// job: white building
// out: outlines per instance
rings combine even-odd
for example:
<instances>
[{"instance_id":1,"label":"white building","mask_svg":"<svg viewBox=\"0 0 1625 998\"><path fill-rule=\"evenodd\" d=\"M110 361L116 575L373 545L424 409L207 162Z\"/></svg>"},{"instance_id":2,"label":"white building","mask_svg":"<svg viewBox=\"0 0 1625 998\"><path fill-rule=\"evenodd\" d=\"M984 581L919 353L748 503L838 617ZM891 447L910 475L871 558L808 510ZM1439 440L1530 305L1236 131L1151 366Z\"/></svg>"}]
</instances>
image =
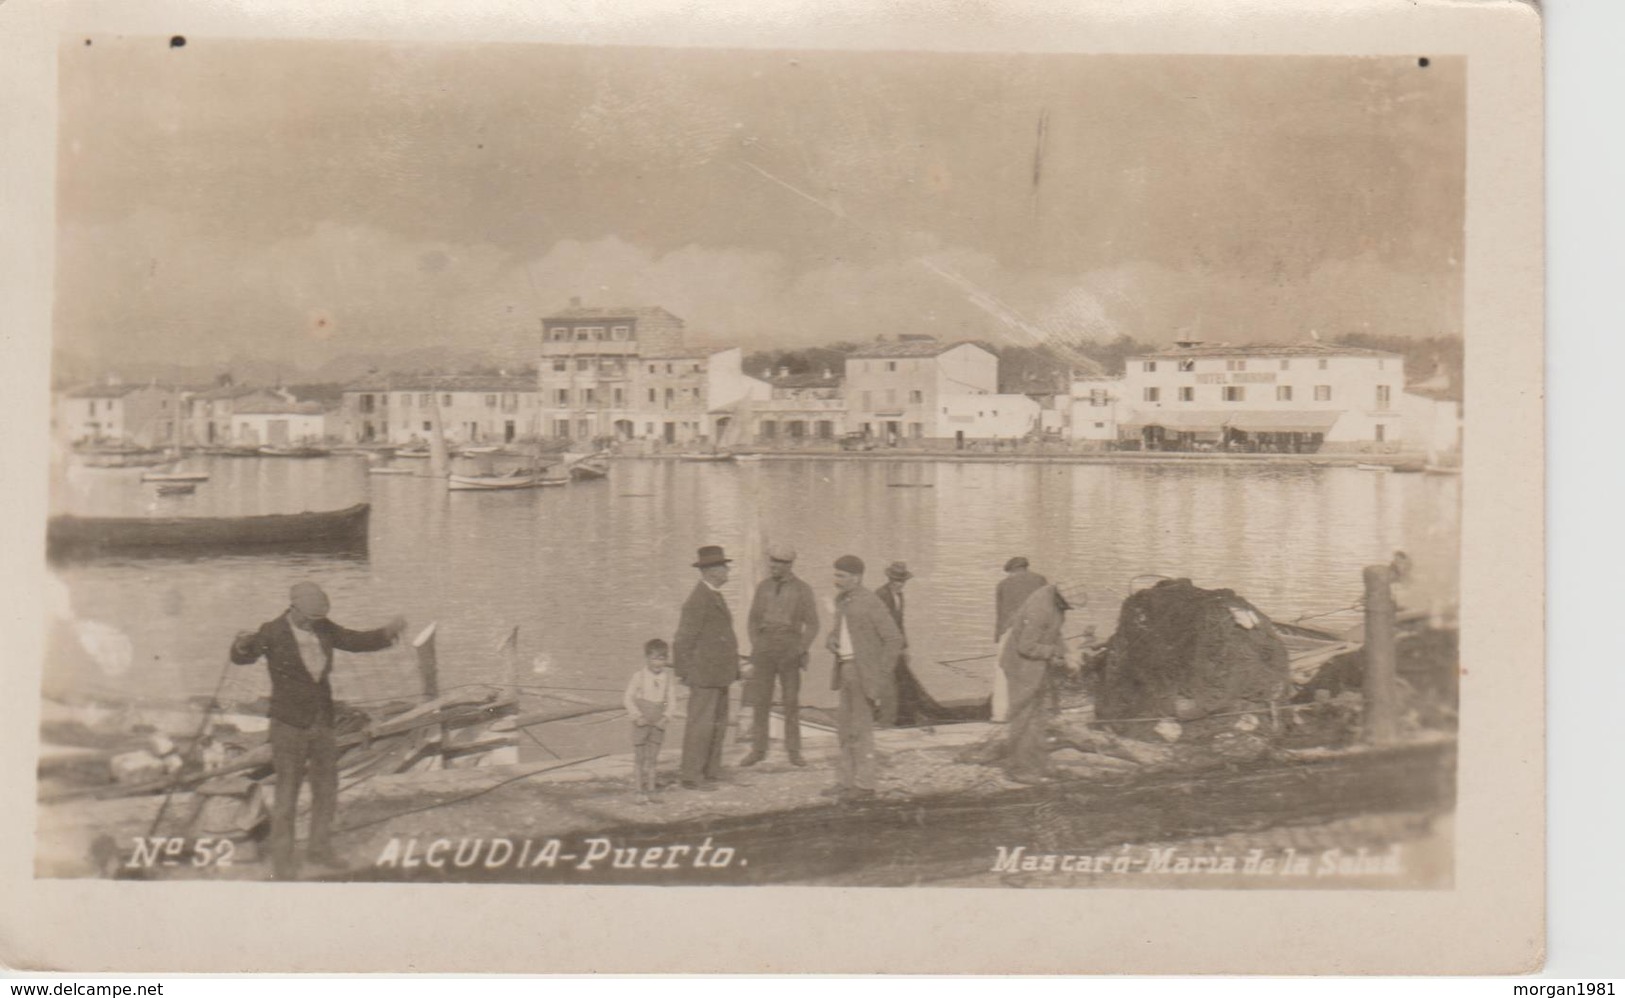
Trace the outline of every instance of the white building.
<instances>
[{"instance_id":1,"label":"white building","mask_svg":"<svg viewBox=\"0 0 1625 998\"><path fill-rule=\"evenodd\" d=\"M1127 359L1119 418L1119 437L1148 449L1181 450L1233 447L1262 451L1305 452L1328 450L1383 452L1405 449L1417 432L1402 408L1405 381L1404 360L1399 354L1316 342L1287 344L1222 345L1185 342L1168 349Z\"/></svg>"},{"instance_id":2,"label":"white building","mask_svg":"<svg viewBox=\"0 0 1625 998\"><path fill-rule=\"evenodd\" d=\"M54 433L68 443L118 443L153 446L176 443L181 404L181 393L166 387L131 384L103 384L80 388L57 394L53 400Z\"/></svg>"},{"instance_id":3,"label":"white building","mask_svg":"<svg viewBox=\"0 0 1625 998\"><path fill-rule=\"evenodd\" d=\"M752 432L756 442L772 445L811 440L836 440L846 433L846 405L841 379L828 370L817 374L793 375L782 369L777 375L766 372L758 379L770 385L771 397L764 401L753 401L751 406Z\"/></svg>"},{"instance_id":4,"label":"white building","mask_svg":"<svg viewBox=\"0 0 1625 998\"><path fill-rule=\"evenodd\" d=\"M299 443L316 443L324 440L327 432L326 415L322 406L313 402L294 402L279 398L240 400L230 417L230 443L239 446L282 446Z\"/></svg>"},{"instance_id":5,"label":"white building","mask_svg":"<svg viewBox=\"0 0 1625 998\"><path fill-rule=\"evenodd\" d=\"M939 397L940 426L945 426L956 441L981 440L1017 440L1040 432L1041 405L1024 394L950 394Z\"/></svg>"},{"instance_id":6,"label":"white building","mask_svg":"<svg viewBox=\"0 0 1625 998\"><path fill-rule=\"evenodd\" d=\"M1074 441L1088 441L1102 445L1118 440L1119 411L1123 403L1124 381L1121 377L1098 377L1073 382L1071 387L1068 426L1070 439Z\"/></svg>"},{"instance_id":7,"label":"white building","mask_svg":"<svg viewBox=\"0 0 1625 998\"><path fill-rule=\"evenodd\" d=\"M538 437L540 430L540 402L534 377L463 375L377 376L346 387L337 419L340 438L347 442L409 444L426 442L432 434L436 403L445 440L451 443L501 444Z\"/></svg>"},{"instance_id":8,"label":"white building","mask_svg":"<svg viewBox=\"0 0 1625 998\"><path fill-rule=\"evenodd\" d=\"M853 352L845 359L844 378L849 430L895 443L902 440L991 438L998 435L991 426L967 424L960 419L971 406L945 401L952 396L998 394L998 359L990 350L969 341L942 342L930 337L905 337L899 341L874 343ZM999 405L984 405L980 411L988 412Z\"/></svg>"}]
</instances>

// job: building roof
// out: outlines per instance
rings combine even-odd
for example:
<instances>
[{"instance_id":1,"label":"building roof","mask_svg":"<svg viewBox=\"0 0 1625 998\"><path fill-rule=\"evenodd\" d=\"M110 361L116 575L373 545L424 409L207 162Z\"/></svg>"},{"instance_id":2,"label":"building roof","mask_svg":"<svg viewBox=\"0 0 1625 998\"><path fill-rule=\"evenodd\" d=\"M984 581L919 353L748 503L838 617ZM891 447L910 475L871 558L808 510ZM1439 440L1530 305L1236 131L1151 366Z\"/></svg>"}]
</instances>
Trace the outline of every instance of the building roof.
<instances>
[{"instance_id":1,"label":"building roof","mask_svg":"<svg viewBox=\"0 0 1625 998\"><path fill-rule=\"evenodd\" d=\"M538 381L533 377L464 375L373 375L345 385L345 393L360 392L533 392L538 390Z\"/></svg>"},{"instance_id":2,"label":"building roof","mask_svg":"<svg viewBox=\"0 0 1625 998\"><path fill-rule=\"evenodd\" d=\"M1459 389L1451 386L1439 386L1426 383L1406 386L1403 392L1435 401L1462 402L1462 394Z\"/></svg>"},{"instance_id":3,"label":"building roof","mask_svg":"<svg viewBox=\"0 0 1625 998\"><path fill-rule=\"evenodd\" d=\"M291 402L278 398L270 398L263 400L257 400L235 408L235 415L288 415L292 414L309 415L321 415L325 410L321 404L313 402Z\"/></svg>"},{"instance_id":4,"label":"building roof","mask_svg":"<svg viewBox=\"0 0 1625 998\"><path fill-rule=\"evenodd\" d=\"M66 393L66 397L77 399L108 399L121 398L133 392L156 387L146 384L99 384L72 389Z\"/></svg>"},{"instance_id":5,"label":"building roof","mask_svg":"<svg viewBox=\"0 0 1625 998\"><path fill-rule=\"evenodd\" d=\"M1201 343L1190 346L1174 346L1150 353L1132 355L1128 360L1176 358L1232 358L1265 357L1273 358L1346 356L1367 357L1399 357L1398 353L1352 346L1344 346L1316 341L1270 344L1229 344Z\"/></svg>"},{"instance_id":6,"label":"building roof","mask_svg":"<svg viewBox=\"0 0 1625 998\"><path fill-rule=\"evenodd\" d=\"M619 319L650 319L675 322L681 324L682 319L660 306L626 306L592 307L573 305L562 310L542 317L545 322L558 321L607 321Z\"/></svg>"},{"instance_id":7,"label":"building roof","mask_svg":"<svg viewBox=\"0 0 1625 998\"><path fill-rule=\"evenodd\" d=\"M933 339L909 339L911 340L878 342L862 346L848 354L848 358L861 359L886 358L918 358L938 356L962 345L980 346L969 340L941 341Z\"/></svg>"},{"instance_id":8,"label":"building roof","mask_svg":"<svg viewBox=\"0 0 1625 998\"><path fill-rule=\"evenodd\" d=\"M261 393L268 393L272 389L244 384L226 384L199 389L191 393L191 398L208 401L233 399Z\"/></svg>"}]
</instances>

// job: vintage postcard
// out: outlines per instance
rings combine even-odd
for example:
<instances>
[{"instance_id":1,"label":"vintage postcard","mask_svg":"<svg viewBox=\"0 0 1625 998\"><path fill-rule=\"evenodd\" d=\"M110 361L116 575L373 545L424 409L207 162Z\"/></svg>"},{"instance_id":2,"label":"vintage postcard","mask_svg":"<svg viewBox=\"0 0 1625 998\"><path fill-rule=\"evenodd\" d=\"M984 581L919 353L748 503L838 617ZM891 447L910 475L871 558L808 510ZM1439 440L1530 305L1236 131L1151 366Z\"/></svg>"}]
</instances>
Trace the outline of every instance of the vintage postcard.
<instances>
[{"instance_id":1,"label":"vintage postcard","mask_svg":"<svg viewBox=\"0 0 1625 998\"><path fill-rule=\"evenodd\" d=\"M21 95L5 126L29 164L12 179L8 334L26 347L7 381L19 419L11 590L20 632L5 688L23 723L8 726L5 959L21 967L138 970L1056 972L1513 972L1538 966L1543 948L1540 19L1525 5L1156 6L1133 14L1015 4L947 15L918 8L576 11L565 18L446 6L447 17L183 4L137 13L72 4L0 9ZM414 912L481 911L479 939ZM269 910L248 941L231 911Z\"/></svg>"}]
</instances>

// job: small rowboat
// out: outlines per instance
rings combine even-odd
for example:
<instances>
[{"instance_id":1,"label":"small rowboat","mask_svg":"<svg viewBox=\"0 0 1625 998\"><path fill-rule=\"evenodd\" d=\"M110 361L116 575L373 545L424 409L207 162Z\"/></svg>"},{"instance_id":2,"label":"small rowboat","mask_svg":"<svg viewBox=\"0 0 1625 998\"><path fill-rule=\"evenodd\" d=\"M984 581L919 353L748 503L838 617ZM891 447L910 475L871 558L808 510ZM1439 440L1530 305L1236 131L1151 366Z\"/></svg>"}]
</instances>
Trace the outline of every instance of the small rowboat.
<instances>
[{"instance_id":1,"label":"small rowboat","mask_svg":"<svg viewBox=\"0 0 1625 998\"><path fill-rule=\"evenodd\" d=\"M689 462L711 462L715 463L726 462L732 462L736 460L736 456L728 452L716 452L712 453L693 453L680 455L678 460Z\"/></svg>"},{"instance_id":2,"label":"small rowboat","mask_svg":"<svg viewBox=\"0 0 1625 998\"><path fill-rule=\"evenodd\" d=\"M272 457L297 458L315 458L329 456L331 452L324 448L308 446L281 447L277 446L261 446L258 451L261 456Z\"/></svg>"},{"instance_id":3,"label":"small rowboat","mask_svg":"<svg viewBox=\"0 0 1625 998\"><path fill-rule=\"evenodd\" d=\"M596 461L586 461L571 465L569 471L571 478L577 481L597 480L606 478L609 470L606 464Z\"/></svg>"},{"instance_id":4,"label":"small rowboat","mask_svg":"<svg viewBox=\"0 0 1625 998\"><path fill-rule=\"evenodd\" d=\"M448 481L448 490L453 491L505 491L535 488L567 484L568 478L545 478L541 472L522 470L517 470L505 475L470 476L460 475L450 475Z\"/></svg>"},{"instance_id":5,"label":"small rowboat","mask_svg":"<svg viewBox=\"0 0 1625 998\"><path fill-rule=\"evenodd\" d=\"M186 471L182 472L146 472L141 475L141 481L156 483L195 483L208 481L210 477L209 472L197 471Z\"/></svg>"},{"instance_id":6,"label":"small rowboat","mask_svg":"<svg viewBox=\"0 0 1625 998\"><path fill-rule=\"evenodd\" d=\"M84 517L68 515L53 516L47 524L47 553L52 559L112 552L185 553L194 551L281 550L366 550L370 505L363 502L340 510L232 517Z\"/></svg>"},{"instance_id":7,"label":"small rowboat","mask_svg":"<svg viewBox=\"0 0 1625 998\"><path fill-rule=\"evenodd\" d=\"M1388 472L1392 471L1391 466L1384 464L1374 464L1360 463L1355 466L1359 470L1377 472Z\"/></svg>"}]
</instances>

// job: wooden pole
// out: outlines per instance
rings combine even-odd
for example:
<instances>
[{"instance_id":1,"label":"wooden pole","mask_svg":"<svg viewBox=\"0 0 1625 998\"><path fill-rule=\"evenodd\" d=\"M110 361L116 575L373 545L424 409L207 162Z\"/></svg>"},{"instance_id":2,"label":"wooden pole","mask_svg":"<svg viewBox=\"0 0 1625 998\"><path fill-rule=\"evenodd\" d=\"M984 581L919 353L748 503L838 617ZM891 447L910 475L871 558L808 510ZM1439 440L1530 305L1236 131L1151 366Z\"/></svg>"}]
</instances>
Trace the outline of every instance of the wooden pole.
<instances>
[{"instance_id":1,"label":"wooden pole","mask_svg":"<svg viewBox=\"0 0 1625 998\"><path fill-rule=\"evenodd\" d=\"M1389 565L1372 565L1363 570L1365 594L1365 653L1363 739L1370 744L1390 744L1397 740L1396 637L1396 608L1391 590L1392 570Z\"/></svg>"},{"instance_id":2,"label":"wooden pole","mask_svg":"<svg viewBox=\"0 0 1625 998\"><path fill-rule=\"evenodd\" d=\"M439 694L435 638L437 623L431 622L412 642L415 650L425 698L432 699Z\"/></svg>"}]
</instances>

